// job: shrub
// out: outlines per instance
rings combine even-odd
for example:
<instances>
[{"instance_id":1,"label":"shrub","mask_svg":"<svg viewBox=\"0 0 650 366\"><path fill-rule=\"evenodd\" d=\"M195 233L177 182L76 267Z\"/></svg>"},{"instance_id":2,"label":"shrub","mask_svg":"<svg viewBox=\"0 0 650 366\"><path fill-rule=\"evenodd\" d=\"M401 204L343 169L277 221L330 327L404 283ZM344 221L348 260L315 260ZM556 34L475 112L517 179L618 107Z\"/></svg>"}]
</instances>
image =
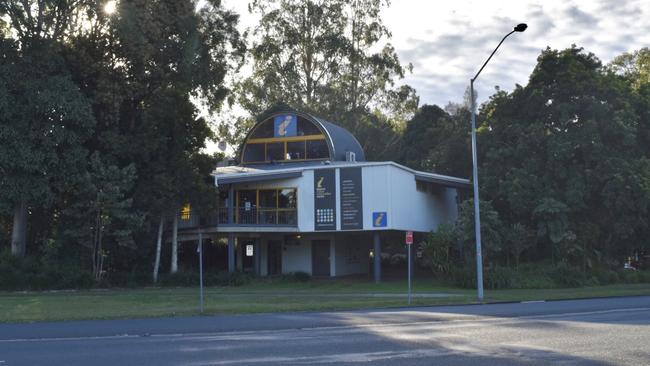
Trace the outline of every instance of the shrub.
<instances>
[{"instance_id":1,"label":"shrub","mask_svg":"<svg viewBox=\"0 0 650 366\"><path fill-rule=\"evenodd\" d=\"M299 282L306 282L310 280L311 280L311 276L308 273L299 271L294 273L293 274L294 279Z\"/></svg>"},{"instance_id":2,"label":"shrub","mask_svg":"<svg viewBox=\"0 0 650 366\"><path fill-rule=\"evenodd\" d=\"M93 286L94 282L91 272L83 269L78 266L66 263L55 264L51 263L44 263L41 261L30 257L22 258L14 257L7 251L0 253L0 290L7 290L11 291L20 290L70 289L88 288Z\"/></svg>"}]
</instances>

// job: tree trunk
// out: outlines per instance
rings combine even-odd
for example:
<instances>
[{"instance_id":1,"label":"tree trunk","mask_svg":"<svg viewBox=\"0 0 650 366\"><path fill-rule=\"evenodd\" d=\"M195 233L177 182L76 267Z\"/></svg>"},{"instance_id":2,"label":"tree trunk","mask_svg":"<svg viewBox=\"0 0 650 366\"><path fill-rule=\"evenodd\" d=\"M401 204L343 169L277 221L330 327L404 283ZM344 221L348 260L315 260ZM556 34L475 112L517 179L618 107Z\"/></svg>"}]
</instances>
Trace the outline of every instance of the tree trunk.
<instances>
[{"instance_id":1,"label":"tree trunk","mask_svg":"<svg viewBox=\"0 0 650 366\"><path fill-rule=\"evenodd\" d=\"M177 273L178 269L178 212L176 212L173 219L172 237L171 260L171 266L170 273Z\"/></svg>"},{"instance_id":2,"label":"tree trunk","mask_svg":"<svg viewBox=\"0 0 650 366\"><path fill-rule=\"evenodd\" d=\"M155 261L153 273L153 282L156 283L158 279L159 270L160 264L161 250L163 234L164 220L164 216L161 216L159 226L158 234L157 239L157 243Z\"/></svg>"},{"instance_id":3,"label":"tree trunk","mask_svg":"<svg viewBox=\"0 0 650 366\"><path fill-rule=\"evenodd\" d=\"M12 230L11 249L12 255L18 257L24 257L26 250L27 221L27 207L25 201L22 201L14 206L14 217Z\"/></svg>"}]
</instances>

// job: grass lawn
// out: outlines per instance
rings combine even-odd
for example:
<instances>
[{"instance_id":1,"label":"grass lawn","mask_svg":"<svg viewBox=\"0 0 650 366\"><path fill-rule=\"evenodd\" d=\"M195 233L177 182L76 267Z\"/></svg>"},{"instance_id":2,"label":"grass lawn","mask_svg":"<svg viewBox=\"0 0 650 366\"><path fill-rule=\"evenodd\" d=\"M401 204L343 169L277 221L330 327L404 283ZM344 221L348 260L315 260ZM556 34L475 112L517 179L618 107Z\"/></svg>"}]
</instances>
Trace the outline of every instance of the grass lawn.
<instances>
[{"instance_id":1,"label":"grass lawn","mask_svg":"<svg viewBox=\"0 0 650 366\"><path fill-rule=\"evenodd\" d=\"M44 292L0 292L0 322L21 322L121 318L198 315L199 288L145 288L141 289L122 289ZM406 306L406 281L392 281L376 284L363 280L350 280L294 282L267 280L256 280L249 284L239 287L210 287L205 289L205 314L334 310ZM522 290L497 290L485 292L486 301L513 301L635 295L650 295L650 284L634 284L562 289ZM475 302L475 291L441 286L429 281L415 281L413 305L433 305L471 303Z\"/></svg>"}]
</instances>

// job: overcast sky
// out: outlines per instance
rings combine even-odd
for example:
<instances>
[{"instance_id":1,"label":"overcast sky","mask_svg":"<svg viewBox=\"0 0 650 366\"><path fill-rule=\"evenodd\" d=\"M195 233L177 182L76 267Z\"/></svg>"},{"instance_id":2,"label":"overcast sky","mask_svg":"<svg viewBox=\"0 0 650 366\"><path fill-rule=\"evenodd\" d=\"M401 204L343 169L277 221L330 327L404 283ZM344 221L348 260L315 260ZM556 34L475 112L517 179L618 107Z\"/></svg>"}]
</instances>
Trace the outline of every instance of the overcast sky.
<instances>
[{"instance_id":1,"label":"overcast sky","mask_svg":"<svg viewBox=\"0 0 650 366\"><path fill-rule=\"evenodd\" d=\"M443 106L449 101L460 102L471 78L503 37L518 23L525 22L530 27L523 33L515 33L506 40L475 84L481 102L494 92L495 84L510 92L516 84L525 85L541 50L547 47L562 49L574 44L594 53L605 63L622 53L650 46L650 0L606 0L485 1L459 0L452 1L393 0L389 8L383 10L383 20L394 35L390 41L396 48L402 62L414 64L413 72L404 81L414 87L420 96L421 104L437 104ZM246 11L248 0L224 0L225 6L241 14L241 29L254 26L258 19Z\"/></svg>"}]
</instances>

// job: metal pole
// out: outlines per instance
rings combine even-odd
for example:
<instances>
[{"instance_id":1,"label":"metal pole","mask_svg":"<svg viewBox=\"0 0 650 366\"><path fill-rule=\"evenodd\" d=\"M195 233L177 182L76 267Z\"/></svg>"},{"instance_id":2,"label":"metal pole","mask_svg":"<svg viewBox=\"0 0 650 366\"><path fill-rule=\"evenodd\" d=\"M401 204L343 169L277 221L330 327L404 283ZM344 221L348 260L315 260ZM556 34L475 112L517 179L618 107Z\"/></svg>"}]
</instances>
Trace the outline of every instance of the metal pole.
<instances>
[{"instance_id":1,"label":"metal pole","mask_svg":"<svg viewBox=\"0 0 650 366\"><path fill-rule=\"evenodd\" d=\"M202 239L202 232L200 228L199 229L199 243L198 248L199 256L199 260L200 282L200 313L203 313L204 307L204 299L203 278L203 270L202 249L203 244Z\"/></svg>"},{"instance_id":2,"label":"metal pole","mask_svg":"<svg viewBox=\"0 0 650 366\"><path fill-rule=\"evenodd\" d=\"M479 201L478 178L477 157L476 136L476 110L473 85L475 80L471 78L470 87L471 109L471 118L472 128L471 132L473 165L473 180L474 202L475 233L476 245L476 258L477 280L478 301L483 301L484 296L483 285L482 250L480 223L480 212Z\"/></svg>"},{"instance_id":3,"label":"metal pole","mask_svg":"<svg viewBox=\"0 0 650 366\"><path fill-rule=\"evenodd\" d=\"M477 289L479 301L483 301L483 272L481 244L480 219L478 180L476 137L476 105L474 95L474 82L478 77L481 72L494 55L505 39L515 32L522 32L526 30L527 25L523 23L517 25L513 30L504 36L478 71L474 77L470 79L471 117L472 128L471 132L472 144L473 179L474 201L475 232L476 244Z\"/></svg>"},{"instance_id":4,"label":"metal pole","mask_svg":"<svg viewBox=\"0 0 650 366\"><path fill-rule=\"evenodd\" d=\"M412 278L411 249L412 245L411 244L407 244L408 250L408 302L409 306L411 303L411 299L412 295L411 296L412 290Z\"/></svg>"}]
</instances>

